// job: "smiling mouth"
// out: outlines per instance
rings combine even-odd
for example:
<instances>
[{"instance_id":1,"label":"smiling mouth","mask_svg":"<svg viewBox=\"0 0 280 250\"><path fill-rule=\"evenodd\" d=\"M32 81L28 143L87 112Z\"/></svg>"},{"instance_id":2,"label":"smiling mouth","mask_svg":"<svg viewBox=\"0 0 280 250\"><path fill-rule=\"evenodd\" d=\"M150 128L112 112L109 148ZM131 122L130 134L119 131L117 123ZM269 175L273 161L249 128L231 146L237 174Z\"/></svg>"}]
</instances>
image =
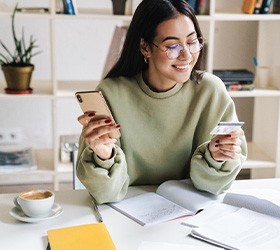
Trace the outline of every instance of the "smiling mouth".
<instances>
[{"instance_id":1,"label":"smiling mouth","mask_svg":"<svg viewBox=\"0 0 280 250\"><path fill-rule=\"evenodd\" d=\"M177 65L172 66L175 67L177 69L181 70L185 70L190 68L190 64L185 65L181 66Z\"/></svg>"}]
</instances>

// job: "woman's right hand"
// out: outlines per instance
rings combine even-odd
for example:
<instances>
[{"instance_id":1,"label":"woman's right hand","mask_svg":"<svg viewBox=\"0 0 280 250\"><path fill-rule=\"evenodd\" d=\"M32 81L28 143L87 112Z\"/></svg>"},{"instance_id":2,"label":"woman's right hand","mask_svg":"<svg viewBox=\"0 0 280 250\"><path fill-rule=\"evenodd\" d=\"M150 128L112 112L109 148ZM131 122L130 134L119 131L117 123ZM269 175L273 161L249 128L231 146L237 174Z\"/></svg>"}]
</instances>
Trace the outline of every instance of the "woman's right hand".
<instances>
[{"instance_id":1,"label":"woman's right hand","mask_svg":"<svg viewBox=\"0 0 280 250\"><path fill-rule=\"evenodd\" d=\"M118 137L116 132L120 129L120 125L115 123L110 117L103 115L96 115L95 112L88 112L78 117L78 121L83 127L81 135L88 143L90 147L95 153L98 157L104 160L110 159L112 156L114 145L117 141Z\"/></svg>"}]
</instances>

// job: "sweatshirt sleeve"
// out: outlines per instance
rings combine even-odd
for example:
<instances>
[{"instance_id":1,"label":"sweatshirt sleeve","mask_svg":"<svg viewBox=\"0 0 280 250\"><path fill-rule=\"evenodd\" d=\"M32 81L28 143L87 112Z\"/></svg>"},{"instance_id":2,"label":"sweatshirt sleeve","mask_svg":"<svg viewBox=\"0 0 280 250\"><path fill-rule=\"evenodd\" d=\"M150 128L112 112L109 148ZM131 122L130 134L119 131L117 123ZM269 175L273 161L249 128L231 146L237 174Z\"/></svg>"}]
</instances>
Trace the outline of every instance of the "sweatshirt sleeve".
<instances>
[{"instance_id":1,"label":"sweatshirt sleeve","mask_svg":"<svg viewBox=\"0 0 280 250\"><path fill-rule=\"evenodd\" d=\"M104 161L98 158L90 148L83 138L80 138L79 146L79 150L76 168L77 176L90 193L95 199L98 204L110 202L115 202L120 200L124 198L126 194L129 183L129 178L127 172L127 165L124 154L122 150L119 146L115 145L115 152L114 156L110 159Z\"/></svg>"},{"instance_id":2,"label":"sweatshirt sleeve","mask_svg":"<svg viewBox=\"0 0 280 250\"><path fill-rule=\"evenodd\" d=\"M229 189L232 183L235 179L247 157L247 146L245 136L241 137L242 143L241 149L242 147L241 157L237 159L230 160L222 162L215 161L212 157L208 147L209 141L203 144L197 148L191 160L191 165L190 176L195 187L200 190L206 191L213 194L217 195Z\"/></svg>"},{"instance_id":3,"label":"sweatshirt sleeve","mask_svg":"<svg viewBox=\"0 0 280 250\"><path fill-rule=\"evenodd\" d=\"M219 162L213 159L208 147L210 141L210 137L205 134L204 141L202 141L196 149L191 159L190 172L190 177L194 185L197 189L209 192L216 195L221 193L229 189L231 185L240 171L247 157L247 144L245 136L239 137L242 141L241 148L241 154L240 158ZM233 101L229 101L228 105L225 105L225 110L221 111L220 116L218 113L215 118L212 114L211 120L216 122L223 121L238 121Z\"/></svg>"}]
</instances>

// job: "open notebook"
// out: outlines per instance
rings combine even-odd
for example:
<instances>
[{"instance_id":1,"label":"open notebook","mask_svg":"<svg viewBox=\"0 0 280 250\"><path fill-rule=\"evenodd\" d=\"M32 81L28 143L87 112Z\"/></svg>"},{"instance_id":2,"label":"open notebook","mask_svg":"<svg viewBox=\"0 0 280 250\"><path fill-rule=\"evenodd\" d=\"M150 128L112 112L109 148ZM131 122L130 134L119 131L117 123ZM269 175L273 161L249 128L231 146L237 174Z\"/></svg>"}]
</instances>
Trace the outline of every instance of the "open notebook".
<instances>
[{"instance_id":1,"label":"open notebook","mask_svg":"<svg viewBox=\"0 0 280 250\"><path fill-rule=\"evenodd\" d=\"M199 191L195 189L190 180L171 180L165 182L159 186L155 192L150 192L142 194L129 198L117 203L110 203L108 205L132 219L141 225L145 226L162 222L186 216L194 215L199 211L216 202L220 202L223 198L223 195L216 196L206 192Z\"/></svg>"}]
</instances>

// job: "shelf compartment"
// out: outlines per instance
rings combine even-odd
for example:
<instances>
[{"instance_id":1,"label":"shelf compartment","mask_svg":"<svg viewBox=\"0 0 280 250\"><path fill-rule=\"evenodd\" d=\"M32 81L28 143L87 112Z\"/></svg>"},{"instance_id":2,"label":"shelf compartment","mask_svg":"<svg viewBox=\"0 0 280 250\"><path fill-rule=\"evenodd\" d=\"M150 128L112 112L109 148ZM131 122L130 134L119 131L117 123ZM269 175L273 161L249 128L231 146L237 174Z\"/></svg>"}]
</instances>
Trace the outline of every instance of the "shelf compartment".
<instances>
[{"instance_id":1,"label":"shelf compartment","mask_svg":"<svg viewBox=\"0 0 280 250\"><path fill-rule=\"evenodd\" d=\"M251 91L229 91L230 96L233 97L238 98L255 97L278 97L280 96L280 92L279 90L267 89L255 89Z\"/></svg>"},{"instance_id":2,"label":"shelf compartment","mask_svg":"<svg viewBox=\"0 0 280 250\"><path fill-rule=\"evenodd\" d=\"M1 185L11 185L30 184L37 184L52 183L53 181L55 172L50 170L32 170L30 171L26 171L7 173L0 173L0 181Z\"/></svg>"},{"instance_id":3,"label":"shelf compartment","mask_svg":"<svg viewBox=\"0 0 280 250\"><path fill-rule=\"evenodd\" d=\"M85 19L98 20L113 20L117 21L130 22L132 18L132 16L126 15L116 15L110 14L96 13L89 11L83 11L83 12L76 14L78 15L73 15L59 14L55 15L55 19L60 20L69 20L76 19L81 20Z\"/></svg>"},{"instance_id":4,"label":"shelf compartment","mask_svg":"<svg viewBox=\"0 0 280 250\"><path fill-rule=\"evenodd\" d=\"M33 93L31 94L6 94L5 92L6 84L4 81L0 82L0 98L6 98L23 97L27 97L31 98L36 97L40 97L47 96L52 97L52 82L49 80L36 80L31 82L31 88L33 89Z\"/></svg>"},{"instance_id":5,"label":"shelf compartment","mask_svg":"<svg viewBox=\"0 0 280 250\"><path fill-rule=\"evenodd\" d=\"M59 162L58 167L57 175L59 182L73 182L73 164L72 162L68 163L65 163Z\"/></svg>"},{"instance_id":6,"label":"shelf compartment","mask_svg":"<svg viewBox=\"0 0 280 250\"><path fill-rule=\"evenodd\" d=\"M251 14L235 13L228 11L229 12L224 11L223 12L217 13L214 14L213 17L215 21L275 21L273 20L278 21L280 20L280 15L278 14Z\"/></svg>"},{"instance_id":7,"label":"shelf compartment","mask_svg":"<svg viewBox=\"0 0 280 250\"><path fill-rule=\"evenodd\" d=\"M0 172L0 181L1 185L5 185L5 184L9 185L16 184L14 185L25 184L48 183L52 183L55 175L55 171L53 169L53 154L51 149L36 149L38 150L34 150L35 162L37 169L31 170L18 171L3 173Z\"/></svg>"},{"instance_id":8,"label":"shelf compartment","mask_svg":"<svg viewBox=\"0 0 280 250\"><path fill-rule=\"evenodd\" d=\"M94 90L98 84L100 82L97 80L90 80L86 81L82 80L81 81L77 80L78 81L59 81L58 83L57 96L60 97L73 97L75 96L75 92L79 91L83 91Z\"/></svg>"},{"instance_id":9,"label":"shelf compartment","mask_svg":"<svg viewBox=\"0 0 280 250\"><path fill-rule=\"evenodd\" d=\"M274 161L268 156L255 144L251 142L248 142L248 156L243 166L243 169L249 169L268 168L275 168L276 166L276 162Z\"/></svg>"}]
</instances>

